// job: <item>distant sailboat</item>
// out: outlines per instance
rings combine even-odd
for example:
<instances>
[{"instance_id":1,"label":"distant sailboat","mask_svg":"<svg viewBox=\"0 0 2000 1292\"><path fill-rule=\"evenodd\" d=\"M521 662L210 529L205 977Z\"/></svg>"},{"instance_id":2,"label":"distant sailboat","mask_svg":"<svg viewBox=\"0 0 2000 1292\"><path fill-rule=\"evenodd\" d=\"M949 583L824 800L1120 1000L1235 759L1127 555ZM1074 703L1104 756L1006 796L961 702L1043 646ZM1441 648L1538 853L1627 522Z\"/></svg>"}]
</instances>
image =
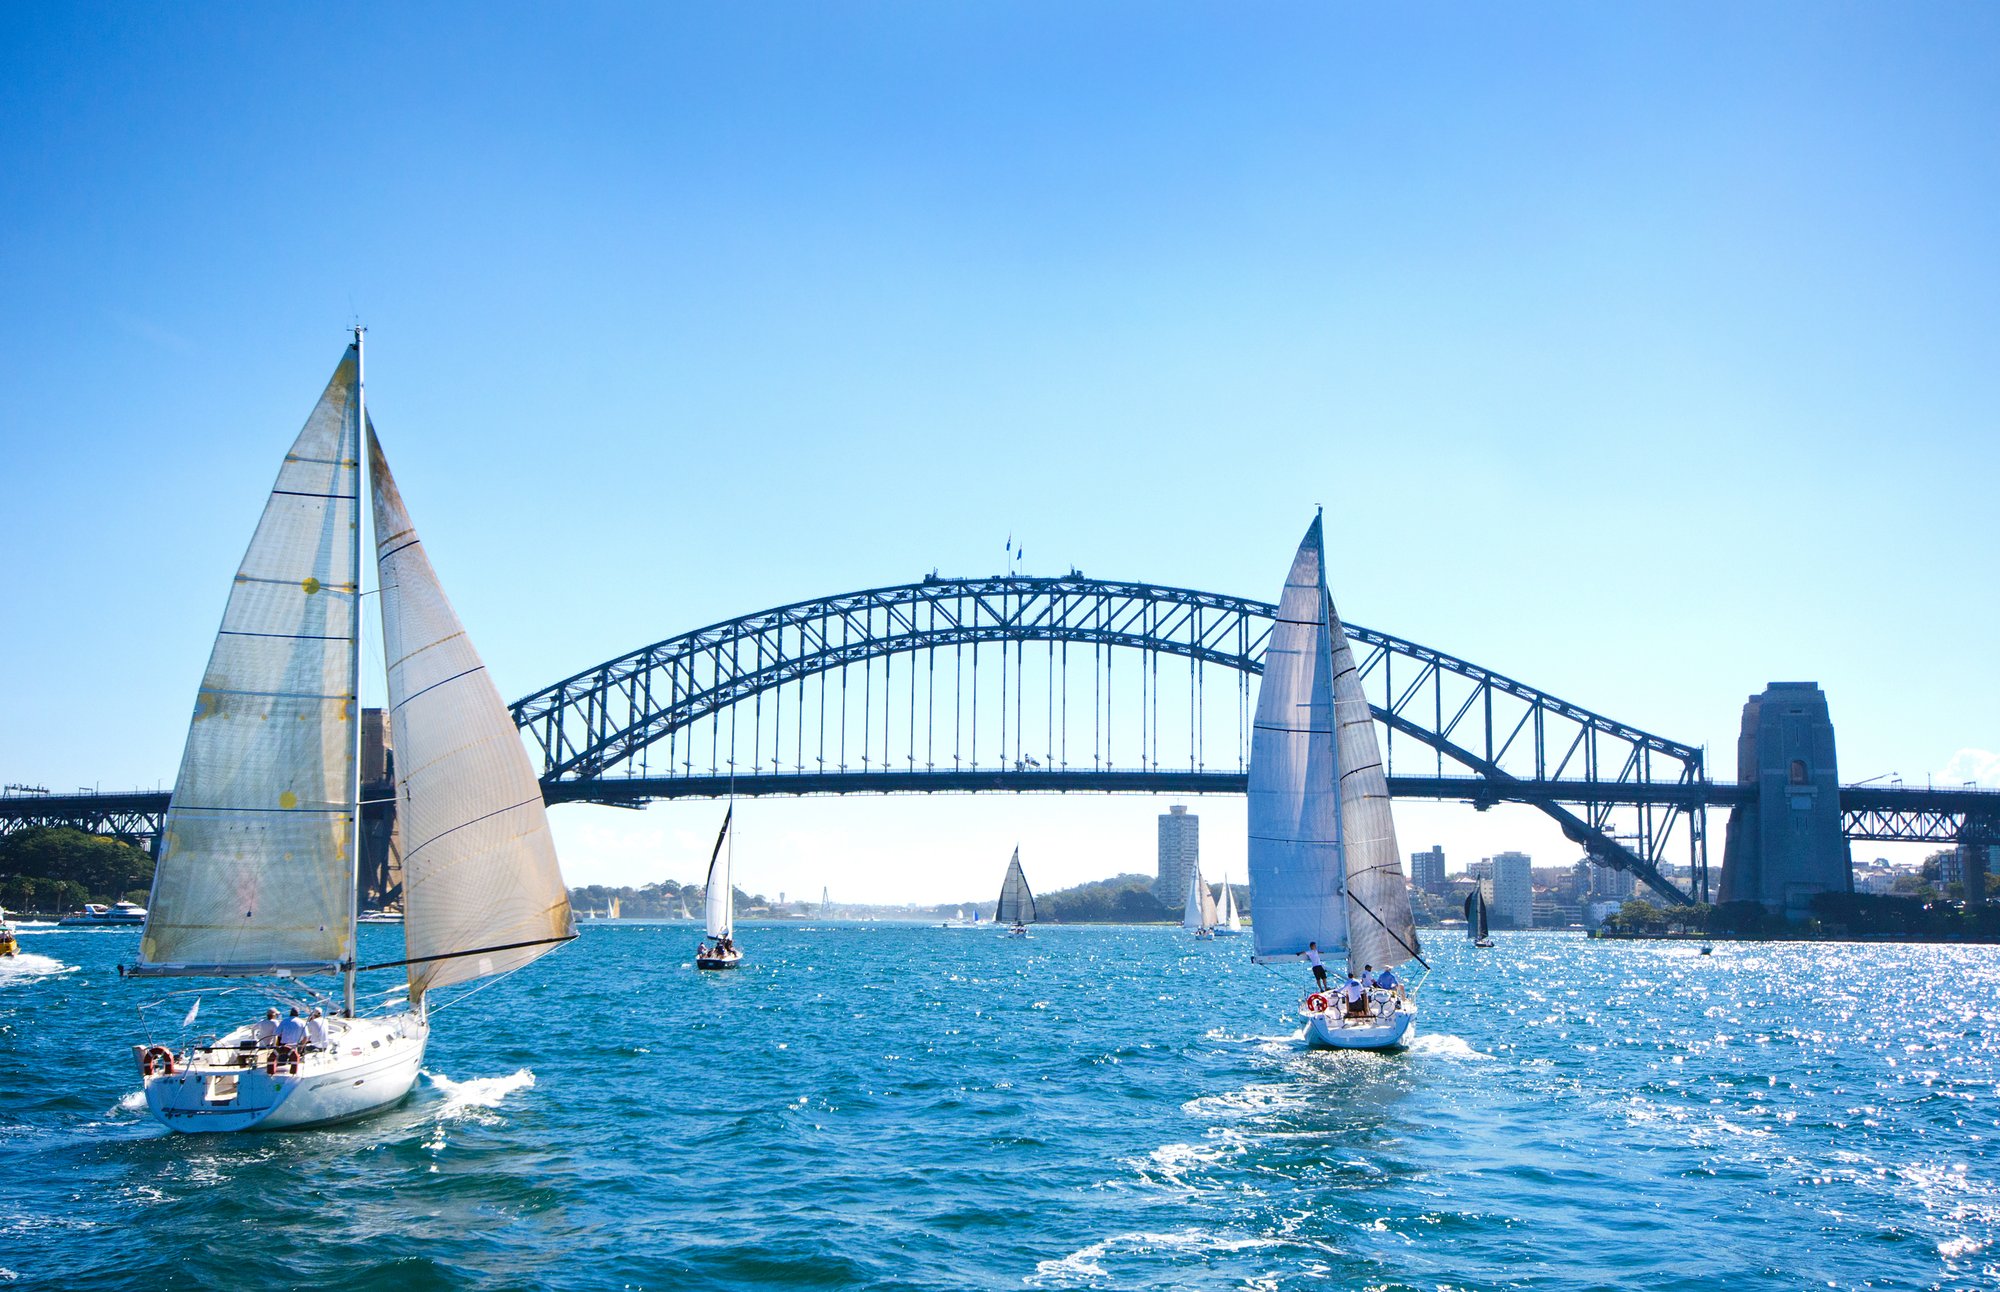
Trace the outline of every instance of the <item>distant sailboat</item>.
<instances>
[{"instance_id":1,"label":"distant sailboat","mask_svg":"<svg viewBox=\"0 0 2000 1292\"><path fill-rule=\"evenodd\" d=\"M1017 845L1004 880L996 911L995 922L1008 926L1008 937L1028 937L1026 925L1037 922L1036 903L1022 869Z\"/></svg>"},{"instance_id":2,"label":"distant sailboat","mask_svg":"<svg viewBox=\"0 0 2000 1292\"><path fill-rule=\"evenodd\" d=\"M692 920L693 917L687 905L683 892L677 895L679 910L678 918L682 920Z\"/></svg>"},{"instance_id":3,"label":"distant sailboat","mask_svg":"<svg viewBox=\"0 0 2000 1292\"><path fill-rule=\"evenodd\" d=\"M428 1042L432 991L521 968L574 936L570 906L545 818L541 789L499 695L437 581L365 413L360 329L284 462L236 576L200 690L166 820L134 977L342 977L343 998L324 1020L250 1023L178 1052L163 1043L134 1047L151 1113L177 1132L296 1128L356 1118L400 1101L414 1085ZM396 789L404 865L404 959L356 965L362 442L372 496L383 642L397 740ZM404 968L408 1002L381 1016L356 1015L357 971Z\"/></svg>"},{"instance_id":4,"label":"distant sailboat","mask_svg":"<svg viewBox=\"0 0 2000 1292\"><path fill-rule=\"evenodd\" d=\"M714 970L736 968L743 957L733 938L733 840L731 836L733 805L727 810L713 850L704 890L707 941L698 952L696 962L697 969Z\"/></svg>"},{"instance_id":5,"label":"distant sailboat","mask_svg":"<svg viewBox=\"0 0 2000 1292\"><path fill-rule=\"evenodd\" d=\"M823 885L822 900L820 907L820 914L821 918L826 918L830 910L830 889Z\"/></svg>"},{"instance_id":6,"label":"distant sailboat","mask_svg":"<svg viewBox=\"0 0 2000 1292\"><path fill-rule=\"evenodd\" d=\"M1215 936L1215 928L1219 920L1214 899L1201 877L1198 862L1190 869L1189 886L1184 906L1183 927L1200 940L1212 940Z\"/></svg>"},{"instance_id":7,"label":"distant sailboat","mask_svg":"<svg viewBox=\"0 0 2000 1292\"><path fill-rule=\"evenodd\" d=\"M1223 896L1220 920L1213 930L1216 936L1239 936L1242 932L1242 922L1233 895L1233 889L1225 872L1222 882L1222 890Z\"/></svg>"},{"instance_id":8,"label":"distant sailboat","mask_svg":"<svg viewBox=\"0 0 2000 1292\"><path fill-rule=\"evenodd\" d=\"M1495 946L1489 935L1487 903L1484 898L1482 888L1476 886L1466 899L1465 908L1468 935L1475 947L1486 949Z\"/></svg>"},{"instance_id":9,"label":"distant sailboat","mask_svg":"<svg viewBox=\"0 0 2000 1292\"><path fill-rule=\"evenodd\" d=\"M1248 839L1250 875L1257 916L1253 926L1255 962L1267 964L1303 960L1311 942L1329 962L1344 951L1349 973L1358 979L1367 965L1385 968L1421 958L1371 715L1349 646L1327 590L1321 520L1316 517L1295 554L1267 646L1255 721L1248 791ZM1386 1049L1408 1045L1415 1037L1416 1007L1408 992L1373 994L1360 1011L1351 1013L1342 994L1311 993L1303 1006L1309 1044L1339 1048Z\"/></svg>"}]
</instances>

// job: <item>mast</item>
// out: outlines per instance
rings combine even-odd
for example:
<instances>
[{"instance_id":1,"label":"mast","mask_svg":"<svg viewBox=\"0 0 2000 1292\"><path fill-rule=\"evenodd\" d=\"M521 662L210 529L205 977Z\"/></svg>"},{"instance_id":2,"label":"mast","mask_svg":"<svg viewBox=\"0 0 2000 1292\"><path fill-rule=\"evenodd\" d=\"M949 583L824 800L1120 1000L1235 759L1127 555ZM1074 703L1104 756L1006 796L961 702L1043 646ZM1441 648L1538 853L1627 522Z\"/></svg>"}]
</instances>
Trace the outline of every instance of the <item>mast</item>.
<instances>
[{"instance_id":1,"label":"mast","mask_svg":"<svg viewBox=\"0 0 2000 1292\"><path fill-rule=\"evenodd\" d=\"M1317 568L1318 597L1317 606L1319 621L1318 646L1322 665L1329 680L1330 701L1329 716L1333 719L1336 733L1338 729L1338 698L1331 694L1334 673L1331 622L1331 599L1326 576L1326 563L1323 541ZM1346 826L1340 789L1345 769L1340 766L1337 733L1333 742L1335 756L1332 785L1335 855L1339 869L1338 890L1344 902L1348 886ZM1316 505L1315 528L1322 523L1323 509Z\"/></svg>"},{"instance_id":2,"label":"mast","mask_svg":"<svg viewBox=\"0 0 2000 1292\"><path fill-rule=\"evenodd\" d=\"M348 1018L354 1017L356 969L358 958L358 881L362 845L361 792L362 716L360 662L363 612L361 550L361 526L366 468L362 447L367 434L363 348L365 329L357 323L353 329L356 361L355 510L350 538L355 582L353 631L350 652L350 675L355 680L351 718L353 724L348 801L351 807L349 845L349 881L347 887L347 938L348 954L343 977L344 1012Z\"/></svg>"}]
</instances>

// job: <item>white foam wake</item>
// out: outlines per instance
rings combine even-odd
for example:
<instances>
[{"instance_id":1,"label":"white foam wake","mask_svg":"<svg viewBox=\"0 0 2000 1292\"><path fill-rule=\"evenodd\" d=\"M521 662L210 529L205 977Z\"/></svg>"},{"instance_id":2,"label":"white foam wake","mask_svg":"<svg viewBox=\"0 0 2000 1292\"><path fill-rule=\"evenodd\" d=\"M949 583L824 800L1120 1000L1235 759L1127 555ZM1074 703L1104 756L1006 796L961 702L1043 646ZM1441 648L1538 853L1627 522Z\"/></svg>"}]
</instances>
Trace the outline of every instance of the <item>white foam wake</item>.
<instances>
[{"instance_id":1,"label":"white foam wake","mask_svg":"<svg viewBox=\"0 0 2000 1292\"><path fill-rule=\"evenodd\" d=\"M457 1116L473 1110L496 1108L508 1095L535 1086L536 1078L530 1069L523 1068L504 1076L476 1078L458 1081L426 1069L423 1074L446 1099L441 1116Z\"/></svg>"},{"instance_id":2,"label":"white foam wake","mask_svg":"<svg viewBox=\"0 0 2000 1292\"><path fill-rule=\"evenodd\" d=\"M1468 1060L1492 1060L1495 1056L1476 1050L1461 1038L1450 1034L1421 1032L1409 1048L1412 1054Z\"/></svg>"},{"instance_id":3,"label":"white foam wake","mask_svg":"<svg viewBox=\"0 0 2000 1292\"><path fill-rule=\"evenodd\" d=\"M12 957L0 958L0 985L29 981L74 972L76 968L51 957L23 952Z\"/></svg>"}]
</instances>

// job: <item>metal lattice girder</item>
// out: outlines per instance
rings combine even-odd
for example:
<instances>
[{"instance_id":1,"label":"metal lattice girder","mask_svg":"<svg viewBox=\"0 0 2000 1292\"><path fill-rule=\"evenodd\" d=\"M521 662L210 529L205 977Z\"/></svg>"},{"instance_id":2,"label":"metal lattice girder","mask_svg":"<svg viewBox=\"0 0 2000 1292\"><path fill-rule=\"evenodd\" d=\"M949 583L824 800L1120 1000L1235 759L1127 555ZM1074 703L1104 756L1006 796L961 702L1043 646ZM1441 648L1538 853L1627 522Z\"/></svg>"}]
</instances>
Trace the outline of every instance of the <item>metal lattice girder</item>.
<instances>
[{"instance_id":1,"label":"metal lattice girder","mask_svg":"<svg viewBox=\"0 0 2000 1292\"><path fill-rule=\"evenodd\" d=\"M545 783L606 783L634 773L649 746L801 680L904 654L1034 641L1124 649L1257 675L1275 608L1269 603L1143 582L1110 581L1071 576L928 580L805 601L711 625L640 649L565 679L514 704L515 719L541 752ZM1435 752L1440 775L1446 760L1479 774L1472 802L1533 801L1558 820L1566 834L1604 864L1627 867L1675 901L1691 900L1660 873L1670 847L1685 848L1697 896L1706 891L1705 814L1689 804L1705 780L1700 749L1625 724L1449 654L1347 623L1377 715L1389 728L1391 760L1398 734ZM1626 786L1625 794L1586 793L1578 815L1531 786L1558 783ZM842 774L924 776L911 750L908 772L884 773L864 751L861 770ZM1157 747L1140 754L1145 770L1160 768ZM1613 829L1613 812L1632 815L1626 834ZM1681 794L1656 794L1659 786L1681 786ZM1203 771L1192 754L1188 773Z\"/></svg>"}]
</instances>

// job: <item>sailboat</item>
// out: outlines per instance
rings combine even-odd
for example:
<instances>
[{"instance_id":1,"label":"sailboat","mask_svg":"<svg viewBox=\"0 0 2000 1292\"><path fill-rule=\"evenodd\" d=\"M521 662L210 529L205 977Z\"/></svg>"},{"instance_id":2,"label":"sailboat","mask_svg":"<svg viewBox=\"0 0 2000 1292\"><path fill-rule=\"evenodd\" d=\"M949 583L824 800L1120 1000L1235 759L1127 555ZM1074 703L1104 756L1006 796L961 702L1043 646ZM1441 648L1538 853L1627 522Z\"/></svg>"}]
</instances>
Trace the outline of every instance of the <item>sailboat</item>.
<instances>
[{"instance_id":1,"label":"sailboat","mask_svg":"<svg viewBox=\"0 0 2000 1292\"><path fill-rule=\"evenodd\" d=\"M200 689L164 827L135 977L278 978L288 998L327 999L324 1021L247 1024L179 1050L165 1044L135 1045L149 1110L173 1131L307 1128L362 1116L399 1102L414 1085L429 1038L434 990L518 970L576 935L538 784L501 698L438 583L365 413L361 328L283 463L236 577ZM356 964L362 440L367 443L388 692L397 732L396 791L404 864L403 956L377 964ZM356 1011L356 973L392 967L406 972L384 1013ZM321 997L300 979L338 975L342 999Z\"/></svg>"},{"instance_id":2,"label":"sailboat","mask_svg":"<svg viewBox=\"0 0 2000 1292\"><path fill-rule=\"evenodd\" d=\"M1022 938L1029 936L1026 925L1037 921L1036 903L1022 870L1017 844L1004 880L996 910L995 923L1007 925L1007 936Z\"/></svg>"},{"instance_id":3,"label":"sailboat","mask_svg":"<svg viewBox=\"0 0 2000 1292\"><path fill-rule=\"evenodd\" d=\"M1213 932L1217 937L1238 936L1242 933L1241 918L1233 896L1233 891L1225 871L1222 882L1222 902L1219 922L1215 925Z\"/></svg>"},{"instance_id":4,"label":"sailboat","mask_svg":"<svg viewBox=\"0 0 2000 1292\"><path fill-rule=\"evenodd\" d=\"M1395 838L1386 781L1365 693L1327 587L1321 517L1316 517L1295 554L1268 642L1255 720L1248 788L1249 869L1255 908L1253 959L1263 964L1301 961L1312 945L1329 961L1344 952L1349 974L1359 979L1366 967L1387 968L1421 956ZM1416 1036L1415 998L1401 987L1391 992L1370 992L1359 1011L1350 1012L1343 993L1313 992L1301 1004L1309 1045L1378 1050L1406 1047Z\"/></svg>"},{"instance_id":5,"label":"sailboat","mask_svg":"<svg viewBox=\"0 0 2000 1292\"><path fill-rule=\"evenodd\" d=\"M1481 888L1475 887L1465 900L1465 913L1468 935L1475 948L1490 949L1495 945L1489 934L1488 908Z\"/></svg>"},{"instance_id":6,"label":"sailboat","mask_svg":"<svg viewBox=\"0 0 2000 1292\"><path fill-rule=\"evenodd\" d=\"M1213 940L1218 919L1214 899L1201 877L1198 862L1190 869L1189 886L1184 909L1183 925L1197 940Z\"/></svg>"},{"instance_id":7,"label":"sailboat","mask_svg":"<svg viewBox=\"0 0 2000 1292\"><path fill-rule=\"evenodd\" d=\"M685 900L684 892L677 895L679 906L678 918L682 920L692 920L692 915Z\"/></svg>"},{"instance_id":8,"label":"sailboat","mask_svg":"<svg viewBox=\"0 0 2000 1292\"><path fill-rule=\"evenodd\" d=\"M731 837L733 805L727 810L713 850L704 889L705 918L708 940L699 948L695 963L699 970L733 969L740 964L743 955L733 939L733 880L732 876L733 844Z\"/></svg>"}]
</instances>

